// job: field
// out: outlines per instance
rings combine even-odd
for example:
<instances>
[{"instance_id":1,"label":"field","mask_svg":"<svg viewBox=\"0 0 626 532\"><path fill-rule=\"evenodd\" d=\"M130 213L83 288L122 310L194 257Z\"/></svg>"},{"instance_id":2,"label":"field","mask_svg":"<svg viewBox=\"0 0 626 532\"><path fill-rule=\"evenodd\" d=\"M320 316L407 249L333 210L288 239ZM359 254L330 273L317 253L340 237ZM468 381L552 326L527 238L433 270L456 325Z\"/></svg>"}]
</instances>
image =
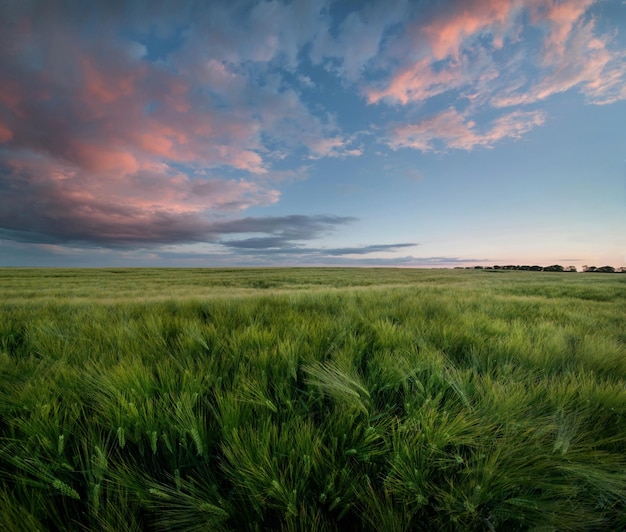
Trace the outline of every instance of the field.
<instances>
[{"instance_id":1,"label":"field","mask_svg":"<svg viewBox=\"0 0 626 532\"><path fill-rule=\"evenodd\" d=\"M500 530L626 530L626 275L463 270L319 269L207 270L135 269L103 270L0 270L0 527L4 530Z\"/></svg>"}]
</instances>

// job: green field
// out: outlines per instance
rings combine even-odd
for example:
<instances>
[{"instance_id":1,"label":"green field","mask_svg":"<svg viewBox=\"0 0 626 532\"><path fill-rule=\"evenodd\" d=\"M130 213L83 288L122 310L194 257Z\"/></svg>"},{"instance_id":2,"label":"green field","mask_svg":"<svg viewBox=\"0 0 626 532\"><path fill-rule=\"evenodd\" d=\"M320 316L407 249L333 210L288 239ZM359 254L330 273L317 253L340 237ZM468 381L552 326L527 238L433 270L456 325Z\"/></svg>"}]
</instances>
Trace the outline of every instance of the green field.
<instances>
[{"instance_id":1,"label":"green field","mask_svg":"<svg viewBox=\"0 0 626 532\"><path fill-rule=\"evenodd\" d=\"M208 270L138 269L78 270L0 269L0 530L378 530L625 530L626 522L626 275L581 274L483 270L317 269Z\"/></svg>"}]
</instances>

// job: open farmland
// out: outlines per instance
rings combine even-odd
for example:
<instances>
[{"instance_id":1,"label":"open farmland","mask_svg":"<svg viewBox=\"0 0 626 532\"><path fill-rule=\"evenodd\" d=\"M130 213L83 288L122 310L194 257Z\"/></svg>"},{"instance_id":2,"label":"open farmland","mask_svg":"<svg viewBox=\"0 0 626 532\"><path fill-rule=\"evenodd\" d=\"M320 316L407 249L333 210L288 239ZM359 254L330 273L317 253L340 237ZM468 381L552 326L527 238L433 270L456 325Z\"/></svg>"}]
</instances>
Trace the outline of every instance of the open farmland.
<instances>
[{"instance_id":1,"label":"open farmland","mask_svg":"<svg viewBox=\"0 0 626 532\"><path fill-rule=\"evenodd\" d=\"M236 269L0 270L0 528L7 530L526 530L626 530L626 276L508 271L304 268L300 269Z\"/></svg>"}]
</instances>

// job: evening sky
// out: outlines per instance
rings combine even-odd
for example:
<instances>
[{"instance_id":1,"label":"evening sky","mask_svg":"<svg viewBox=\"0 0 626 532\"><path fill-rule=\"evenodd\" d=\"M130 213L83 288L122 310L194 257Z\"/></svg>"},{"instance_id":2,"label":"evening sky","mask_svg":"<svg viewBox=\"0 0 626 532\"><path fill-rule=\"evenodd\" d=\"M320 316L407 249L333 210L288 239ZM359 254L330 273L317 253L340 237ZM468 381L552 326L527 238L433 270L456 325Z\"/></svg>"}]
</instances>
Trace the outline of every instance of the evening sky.
<instances>
[{"instance_id":1,"label":"evening sky","mask_svg":"<svg viewBox=\"0 0 626 532\"><path fill-rule=\"evenodd\" d=\"M23 1L0 0L0 266L172 266L355 265L440 266L503 264L624 265L626 261L626 3L620 0L308 1L203 2Z\"/></svg>"}]
</instances>

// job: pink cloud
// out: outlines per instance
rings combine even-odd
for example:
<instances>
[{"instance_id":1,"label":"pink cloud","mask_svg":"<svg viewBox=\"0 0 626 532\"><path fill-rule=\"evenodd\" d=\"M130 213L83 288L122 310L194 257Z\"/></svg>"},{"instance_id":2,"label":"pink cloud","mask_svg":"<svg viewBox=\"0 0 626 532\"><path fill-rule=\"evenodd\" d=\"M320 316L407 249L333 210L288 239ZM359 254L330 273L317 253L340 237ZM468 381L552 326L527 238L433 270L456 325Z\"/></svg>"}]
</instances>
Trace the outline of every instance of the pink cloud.
<instances>
[{"instance_id":1,"label":"pink cloud","mask_svg":"<svg viewBox=\"0 0 626 532\"><path fill-rule=\"evenodd\" d=\"M173 71L162 64L143 61L137 47L122 45L113 41L97 41L95 46L83 43L70 31L62 33L61 48L56 50L57 41L42 31L24 45L41 50L41 69L24 68L20 54L0 57L1 73L14 72L12 80L0 84L0 142L11 142L2 160L5 169L0 181L12 191L0 198L1 227L94 242L162 242L206 238L209 221L215 212L244 210L252 206L275 203L280 197L270 180L259 180L267 171L259 117L253 114L253 109L207 105L203 94L194 94L189 88L194 72ZM225 179L211 173L226 167L250 174L247 178ZM58 69L58 56L64 54L65 76ZM217 88L230 98L233 87L226 85ZM249 81L239 75L242 91L248 90ZM179 163L189 166L185 174L172 167Z\"/></svg>"},{"instance_id":2,"label":"pink cloud","mask_svg":"<svg viewBox=\"0 0 626 532\"><path fill-rule=\"evenodd\" d=\"M493 38L493 45L497 48L502 47L504 35L511 25L511 15L517 11L522 3L518 0L471 0L458 4L457 8L441 14L429 23L423 26L418 26L413 29L421 34L425 34L434 59L440 60L450 56L459 61L460 50L465 40L481 33L490 33Z\"/></svg>"},{"instance_id":3,"label":"pink cloud","mask_svg":"<svg viewBox=\"0 0 626 532\"><path fill-rule=\"evenodd\" d=\"M86 11L70 11L64 3L15 4L9 11L29 13L28 24L12 25L0 37L0 141L3 149L0 188L9 191L0 197L0 228L22 234L30 241L79 241L95 243L162 243L214 239L211 221L230 213L277 202L280 196L275 183L306 176L306 169L274 171L271 164L286 153L300 151L300 156L327 157L358 155L360 149L343 134L332 116L310 110L299 93L284 82L296 70L301 50L320 27L322 5L316 1L309 3L262 2L243 11L226 3L212 3L198 10L194 20L184 20L185 30L175 50L155 60L147 46L121 38L119 11L105 2L100 7L97 26L88 20L90 31L85 32ZM129 35L147 36L150 43L178 39L168 18L150 13L146 20L128 21Z\"/></svg>"},{"instance_id":4,"label":"pink cloud","mask_svg":"<svg viewBox=\"0 0 626 532\"><path fill-rule=\"evenodd\" d=\"M310 154L309 159L319 159L323 157L337 157L358 156L362 154L362 150L360 148L352 146L350 140L344 138L339 136L332 137L310 140L308 144Z\"/></svg>"},{"instance_id":5,"label":"pink cloud","mask_svg":"<svg viewBox=\"0 0 626 532\"><path fill-rule=\"evenodd\" d=\"M583 16L590 6L594 4L596 0L570 0L566 2L558 2L547 0L532 0L530 5L531 19L532 23L540 25L545 22L549 23L550 29L545 39L545 48L544 59L548 64L561 57L565 54L567 42L578 20Z\"/></svg>"},{"instance_id":6,"label":"pink cloud","mask_svg":"<svg viewBox=\"0 0 626 532\"><path fill-rule=\"evenodd\" d=\"M145 73L145 68L143 64L139 62L134 65L132 69L121 69L116 72L109 72L96 65L92 57L84 55L79 59L84 80L84 96L87 101L107 105L111 105L125 97L131 96L137 92L137 85L138 81Z\"/></svg>"},{"instance_id":7,"label":"pink cloud","mask_svg":"<svg viewBox=\"0 0 626 532\"><path fill-rule=\"evenodd\" d=\"M376 103L385 98L405 105L412 101L423 101L437 94L462 86L466 81L460 69L456 66L435 72L431 64L430 58L425 58L402 69L394 75L387 88L381 90L371 89L367 92L368 103Z\"/></svg>"},{"instance_id":8,"label":"pink cloud","mask_svg":"<svg viewBox=\"0 0 626 532\"><path fill-rule=\"evenodd\" d=\"M167 135L159 135L152 132L139 133L139 141L142 148L149 153L165 158L172 159L176 156L173 150L173 140Z\"/></svg>"},{"instance_id":9,"label":"pink cloud","mask_svg":"<svg viewBox=\"0 0 626 532\"><path fill-rule=\"evenodd\" d=\"M9 127L4 124L0 122L0 143L4 143L8 142L13 139L13 133Z\"/></svg>"},{"instance_id":10,"label":"pink cloud","mask_svg":"<svg viewBox=\"0 0 626 532\"><path fill-rule=\"evenodd\" d=\"M281 144L280 149L304 146L321 155L317 146L340 136L335 125L312 114L294 90L284 90L280 80L257 87L255 76L258 71L248 72L250 61L285 61L294 65L300 48L316 29L320 5L294 6L271 2L258 5L248 13L250 30L234 23L237 12L222 4L199 12L199 18L186 33L184 46L158 63L145 60L147 50L143 45L114 38L105 18L93 36L78 35L68 14L60 12L59 6L49 6L44 17L36 17L13 35L0 39L11 44L11 51L1 57L3 72L15 74L0 84L0 109L9 110L1 139L12 138L17 147L51 155L61 161L95 172L131 174L158 162L187 164L195 171L225 167L259 176L267 174L273 154L265 145L263 135L271 137L273 145ZM26 65L33 57L38 68ZM296 28L290 21L297 20L302 23Z\"/></svg>"},{"instance_id":11,"label":"pink cloud","mask_svg":"<svg viewBox=\"0 0 626 532\"><path fill-rule=\"evenodd\" d=\"M449 10L435 13L426 23L421 18L409 24L404 39L411 45L404 48L398 44L392 49L395 54L401 51L401 65L397 67L384 87L366 87L365 92L369 103L376 103L384 99L406 105L412 102L421 102L439 94L467 87L482 88L485 80L497 77L498 73L494 67L492 57L494 50L502 48L505 38L516 39L519 31L518 16L523 4L522 0L503 2L499 0L473 0L456 4ZM490 44L478 44L477 37L485 35L491 36Z\"/></svg>"},{"instance_id":12,"label":"pink cloud","mask_svg":"<svg viewBox=\"0 0 626 532\"><path fill-rule=\"evenodd\" d=\"M502 139L507 138L519 139L526 133L535 127L543 125L547 115L542 111L532 111L528 112L518 111L504 115L494 120L488 132L482 135L482 145L491 146L496 142Z\"/></svg>"},{"instance_id":13,"label":"pink cloud","mask_svg":"<svg viewBox=\"0 0 626 532\"><path fill-rule=\"evenodd\" d=\"M466 110L462 116L452 109L416 124L391 126L390 146L404 146L426 151L434 149L437 142L452 148L471 149L476 146L490 146L500 138L517 137L544 121L544 114L514 112L492 123L489 130L481 130L471 119L484 107L511 107L531 104L570 90L578 90L586 96L589 103L607 104L626 98L626 53L611 47L611 34L598 34L594 20L588 13L595 0L513 0L509 2L494 0L473 0L465 2L454 2L445 10L437 10L424 18L410 22L405 33L389 49L388 64L390 75L375 85L363 81L364 90L368 103L397 103L405 106L427 102L436 96L445 97L451 102L462 102Z\"/></svg>"},{"instance_id":14,"label":"pink cloud","mask_svg":"<svg viewBox=\"0 0 626 532\"><path fill-rule=\"evenodd\" d=\"M626 97L626 56L624 52L611 51L609 47L609 35L595 35L595 24L593 18L585 21L583 17L587 9L593 2L589 0L579 0L564 4L553 4L546 14L546 19L550 24L551 30L545 41L543 55L543 62L551 71L538 85L535 91L531 92L530 97L535 96L538 100L579 86L592 103L604 104L613 102Z\"/></svg>"},{"instance_id":15,"label":"pink cloud","mask_svg":"<svg viewBox=\"0 0 626 532\"><path fill-rule=\"evenodd\" d=\"M46 73L24 76L16 82L26 99L15 96L18 91L4 90L0 102L6 103L11 112L6 127L13 130L18 145L53 153L74 164L83 165L91 171L110 171L133 172L157 159L173 162L183 162L197 167L212 168L227 166L257 174L266 173L265 163L258 151L262 149L258 120L249 113L208 108L190 93L187 83L159 66L141 62L134 58L117 54L117 63L102 57L102 50L79 50L75 52L80 75L59 81ZM60 98L66 103L60 107L36 102L53 101ZM54 129L59 133L54 136L42 136L43 132ZM32 88L36 85L42 97L34 97ZM146 112L146 105L150 101L155 108ZM42 129L41 124L50 123Z\"/></svg>"},{"instance_id":16,"label":"pink cloud","mask_svg":"<svg viewBox=\"0 0 626 532\"><path fill-rule=\"evenodd\" d=\"M546 38L542 52L542 62L545 69L544 74L540 80L530 86L525 86L522 91L518 86L493 96L491 103L497 107L514 106L533 103L578 87L591 103L598 104L612 103L626 98L626 53L610 50L607 36L595 36L593 20L583 21L580 17L583 12L581 2L578 10L571 9L566 12L570 18L562 16L556 19L556 30ZM577 19L571 20L577 15Z\"/></svg>"},{"instance_id":17,"label":"pink cloud","mask_svg":"<svg viewBox=\"0 0 626 532\"><path fill-rule=\"evenodd\" d=\"M223 4L203 9L186 32L184 44L161 61L147 61L148 50L143 45L117 38L108 25L107 12L92 36L79 35L71 22L74 16L63 12L62 5L49 5L42 16L27 18L28 24L13 28L14 34L0 38L0 43L11 43L10 53L0 54L1 71L13 74L0 85L1 142L11 141L16 150L26 150L83 172L99 173L103 180L131 176L159 164L182 164L198 175L209 170L228 169L249 174L250 182L271 178L271 160L304 147L313 158L355 155L361 152L341 133L332 118L313 115L295 90L286 89L279 75L268 76L260 87L256 78L265 67L250 64L268 62L295 67L301 47L319 30L321 4L299 6L268 2L257 5L246 14L250 21L243 25L237 18L241 13Z\"/></svg>"},{"instance_id":18,"label":"pink cloud","mask_svg":"<svg viewBox=\"0 0 626 532\"><path fill-rule=\"evenodd\" d=\"M527 112L517 111L503 116L493 121L486 131L481 131L477 126L476 122L464 116L453 107L448 110L414 124L397 125L390 130L388 138L388 145L393 149L410 148L425 152L437 151L439 144L453 149L471 150L477 147L491 147L497 142L507 138L518 139L533 128L544 123L546 117L541 111Z\"/></svg>"},{"instance_id":19,"label":"pink cloud","mask_svg":"<svg viewBox=\"0 0 626 532\"><path fill-rule=\"evenodd\" d=\"M611 103L626 97L626 53L611 48L611 34L597 34L593 18L587 14L596 0L575 0L564 2L553 0L514 0L507 2L496 0L473 0L454 4L447 10L433 13L426 21L420 19L409 23L406 33L391 48L395 62L389 57L391 75L377 86L364 83L368 104L383 101L405 105L422 102L449 91L458 91L457 97L470 99L473 103L490 104L497 107L523 105L545 99L552 95L577 88L586 95L591 103L600 104ZM542 32L544 36L539 42L527 33L532 30Z\"/></svg>"},{"instance_id":20,"label":"pink cloud","mask_svg":"<svg viewBox=\"0 0 626 532\"><path fill-rule=\"evenodd\" d=\"M113 148L108 145L96 145L74 140L72 143L72 149L74 156L74 160L80 164L80 167L88 171L102 173L117 172L125 175L137 172L140 167L140 163L130 150Z\"/></svg>"},{"instance_id":21,"label":"pink cloud","mask_svg":"<svg viewBox=\"0 0 626 532\"><path fill-rule=\"evenodd\" d=\"M0 86L0 103L18 117L20 113L20 109L23 99L23 94L18 83L13 80L3 80L3 82Z\"/></svg>"},{"instance_id":22,"label":"pink cloud","mask_svg":"<svg viewBox=\"0 0 626 532\"><path fill-rule=\"evenodd\" d=\"M160 243L181 240L208 238L210 223L208 213L218 211L242 211L252 206L275 203L279 198L279 192L266 185L245 180L212 178L193 179L184 174L176 172L166 165L155 165L132 174L92 172L45 156L32 157L29 152L20 152L3 161L10 170L10 175L0 176L0 183L8 179L13 183L8 193L0 197L0 223L4 228L56 235L60 238L122 244L137 241ZM31 205L36 205L37 209L29 211Z\"/></svg>"}]
</instances>

